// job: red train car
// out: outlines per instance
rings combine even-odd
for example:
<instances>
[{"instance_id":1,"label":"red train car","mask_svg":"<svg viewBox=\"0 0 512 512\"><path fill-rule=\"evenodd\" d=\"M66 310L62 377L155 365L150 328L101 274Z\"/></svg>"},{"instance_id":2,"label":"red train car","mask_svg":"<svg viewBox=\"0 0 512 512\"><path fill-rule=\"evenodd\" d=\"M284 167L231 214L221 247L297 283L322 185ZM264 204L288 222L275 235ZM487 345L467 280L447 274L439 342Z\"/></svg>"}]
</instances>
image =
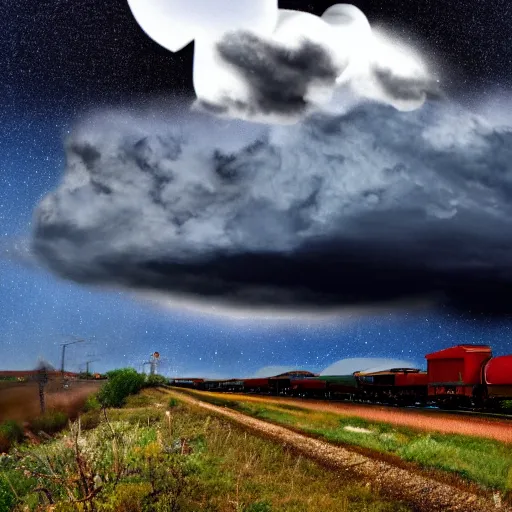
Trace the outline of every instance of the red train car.
<instances>
[{"instance_id":1,"label":"red train car","mask_svg":"<svg viewBox=\"0 0 512 512\"><path fill-rule=\"evenodd\" d=\"M180 387L196 389L202 389L203 385L204 385L205 379L201 378L175 378L170 380L170 384L177 387Z\"/></svg>"},{"instance_id":2,"label":"red train car","mask_svg":"<svg viewBox=\"0 0 512 512\"><path fill-rule=\"evenodd\" d=\"M253 378L249 379L243 379L243 387L245 392L262 392L267 393L270 391L270 387L269 378Z\"/></svg>"},{"instance_id":3,"label":"red train car","mask_svg":"<svg viewBox=\"0 0 512 512\"><path fill-rule=\"evenodd\" d=\"M428 396L440 406L471 405L474 401L482 398L485 393L485 387L482 381L482 370L484 366L492 357L492 352L490 347L486 345L459 345L426 355L428 380Z\"/></svg>"},{"instance_id":4,"label":"red train car","mask_svg":"<svg viewBox=\"0 0 512 512\"><path fill-rule=\"evenodd\" d=\"M493 358L485 365L483 373L484 381L487 388L487 398L493 400L512 399L512 355L507 355Z\"/></svg>"},{"instance_id":5,"label":"red train car","mask_svg":"<svg viewBox=\"0 0 512 512\"><path fill-rule=\"evenodd\" d=\"M300 379L292 379L290 383L291 387L291 393L296 396L308 396L325 397L327 389L327 382L316 378L302 378Z\"/></svg>"},{"instance_id":6,"label":"red train car","mask_svg":"<svg viewBox=\"0 0 512 512\"><path fill-rule=\"evenodd\" d=\"M425 402L427 395L427 386L428 380L427 373L414 368L397 368L389 370L369 373L363 372L356 372L354 375L358 382L359 389L365 399L382 402L406 405L412 405L419 402Z\"/></svg>"}]
</instances>

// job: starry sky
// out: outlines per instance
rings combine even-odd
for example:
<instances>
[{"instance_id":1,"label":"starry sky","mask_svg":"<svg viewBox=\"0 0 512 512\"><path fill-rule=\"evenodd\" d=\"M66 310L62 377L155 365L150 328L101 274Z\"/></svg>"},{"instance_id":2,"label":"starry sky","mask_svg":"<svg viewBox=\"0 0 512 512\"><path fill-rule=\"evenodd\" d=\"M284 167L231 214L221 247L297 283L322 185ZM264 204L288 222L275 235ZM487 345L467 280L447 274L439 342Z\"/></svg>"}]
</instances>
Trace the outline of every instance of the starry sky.
<instances>
[{"instance_id":1,"label":"starry sky","mask_svg":"<svg viewBox=\"0 0 512 512\"><path fill-rule=\"evenodd\" d=\"M59 365L60 344L74 334L92 341L69 348L67 366L76 371L87 359L97 359L92 368L100 371L127 365L137 367L156 349L163 355L161 372L170 375L240 376L254 374L258 369L272 365L302 367L316 372L337 360L348 357L394 357L410 360L421 366L424 354L457 343L490 343L496 354L510 353L512 335L510 320L474 318L470 315L415 310L376 314L357 314L322 320L298 319L292 322L272 319L231 318L178 309L162 309L123 292L87 287L61 280L45 270L9 258L9 246L26 243L31 233L32 211L41 198L57 186L64 168L63 140L83 113L103 105L140 105L157 97L192 97L190 46L175 56L156 45L140 31L123 0L111 0L107 9L101 1L80 2L76 0L5 0L0 6L1 29L0 34L0 127L0 254L0 330L1 368L18 369L34 367L39 356ZM442 71L446 92L466 103L512 91L512 7L508 0L447 0L389 1L364 0L353 2L366 13L371 22L394 26L432 56ZM335 1L282 1L279 6L320 13Z\"/></svg>"}]
</instances>

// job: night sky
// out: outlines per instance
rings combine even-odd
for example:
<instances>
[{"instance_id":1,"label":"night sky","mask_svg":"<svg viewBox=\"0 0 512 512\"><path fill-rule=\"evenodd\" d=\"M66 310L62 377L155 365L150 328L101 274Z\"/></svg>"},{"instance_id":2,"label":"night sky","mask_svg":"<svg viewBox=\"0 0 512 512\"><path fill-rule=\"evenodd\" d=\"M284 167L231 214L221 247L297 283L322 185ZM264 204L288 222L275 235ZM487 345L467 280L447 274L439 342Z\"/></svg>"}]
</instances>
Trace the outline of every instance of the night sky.
<instances>
[{"instance_id":1,"label":"night sky","mask_svg":"<svg viewBox=\"0 0 512 512\"><path fill-rule=\"evenodd\" d=\"M82 2L75 0L6 0L0 6L0 127L0 254L5 255L0 260L0 368L15 369L31 368L41 356L57 365L59 361L59 344L74 335L93 340L69 349L68 368L75 370L88 359L99 359L92 367L100 371L129 364L136 367L156 349L163 355L162 374L223 376L250 375L265 366L301 367L315 372L344 357L396 357L424 365L423 354L458 343L490 343L496 354L511 353L512 323L508 319L477 318L462 312L442 313L419 309L377 314L351 314L325 320L300 319L289 321L271 319L231 318L176 308L172 310L145 303L126 292L88 287L65 281L44 270L8 257L14 245L23 246L31 233L32 211L40 200L57 186L65 165L63 140L83 113L105 105L138 106L159 97L193 97L191 74L192 45L175 55L157 46L139 29L124 0ZM440 68L446 93L463 103L474 104L512 92L512 4L507 0L419 0L355 1L372 22L396 27L431 57ZM335 1L281 1L279 6L320 13Z\"/></svg>"}]
</instances>

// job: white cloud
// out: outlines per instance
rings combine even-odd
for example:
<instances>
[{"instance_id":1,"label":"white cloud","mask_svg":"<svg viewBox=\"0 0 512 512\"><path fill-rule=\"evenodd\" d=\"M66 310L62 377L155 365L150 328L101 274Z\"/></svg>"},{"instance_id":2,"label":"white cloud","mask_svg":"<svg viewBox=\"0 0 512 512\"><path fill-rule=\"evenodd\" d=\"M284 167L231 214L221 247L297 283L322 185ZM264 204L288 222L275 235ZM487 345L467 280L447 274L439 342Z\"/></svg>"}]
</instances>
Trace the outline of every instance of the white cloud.
<instances>
[{"instance_id":1,"label":"white cloud","mask_svg":"<svg viewBox=\"0 0 512 512\"><path fill-rule=\"evenodd\" d=\"M337 89L354 93L359 97L389 104L400 110L412 110L421 106L429 93L437 93L437 84L422 58L396 37L373 31L365 15L353 5L337 4L327 9L321 17L304 12L278 9L277 0L127 0L135 18L147 35L172 52L178 51L194 39L193 83L198 100L196 107L219 115L272 123L293 123L315 110L328 105Z\"/></svg>"},{"instance_id":2,"label":"white cloud","mask_svg":"<svg viewBox=\"0 0 512 512\"><path fill-rule=\"evenodd\" d=\"M350 375L357 371L374 372L383 371L395 368L417 368L416 364L410 361L382 358L346 358L338 361L330 365L319 373L323 376L336 375Z\"/></svg>"},{"instance_id":3,"label":"white cloud","mask_svg":"<svg viewBox=\"0 0 512 512\"><path fill-rule=\"evenodd\" d=\"M252 377L253 378L261 378L272 377L298 369L302 369L296 367L280 365L273 366L269 366L263 367L256 371Z\"/></svg>"}]
</instances>

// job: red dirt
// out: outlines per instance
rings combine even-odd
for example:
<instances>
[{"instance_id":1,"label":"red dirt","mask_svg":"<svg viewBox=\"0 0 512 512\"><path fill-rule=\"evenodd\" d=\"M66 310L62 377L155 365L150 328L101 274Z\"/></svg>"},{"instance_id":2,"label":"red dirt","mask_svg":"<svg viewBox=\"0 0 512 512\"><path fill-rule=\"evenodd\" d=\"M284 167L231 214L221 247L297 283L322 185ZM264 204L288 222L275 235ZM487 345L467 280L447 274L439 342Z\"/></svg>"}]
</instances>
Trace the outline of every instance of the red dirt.
<instances>
[{"instance_id":1,"label":"red dirt","mask_svg":"<svg viewBox=\"0 0 512 512\"><path fill-rule=\"evenodd\" d=\"M298 406L310 409L350 416L356 416L371 421L383 422L422 430L487 438L507 443L512 443L512 420L476 417L469 415L457 415L433 411L409 409L401 409L390 407L348 403L331 402L318 400L281 398L282 397L235 395L230 394L229 399L238 398L242 400L251 400L265 402L275 402Z\"/></svg>"},{"instance_id":2,"label":"red dirt","mask_svg":"<svg viewBox=\"0 0 512 512\"><path fill-rule=\"evenodd\" d=\"M40 414L38 384L34 382L28 382L24 383L0 383L0 422L9 419L20 421L28 421L34 418ZM88 396L98 390L100 385L98 382L84 381L71 382L68 389L62 388L62 383L60 379L49 382L46 388L46 405L48 410L59 410L67 412L71 416L79 410L83 405Z\"/></svg>"}]
</instances>

